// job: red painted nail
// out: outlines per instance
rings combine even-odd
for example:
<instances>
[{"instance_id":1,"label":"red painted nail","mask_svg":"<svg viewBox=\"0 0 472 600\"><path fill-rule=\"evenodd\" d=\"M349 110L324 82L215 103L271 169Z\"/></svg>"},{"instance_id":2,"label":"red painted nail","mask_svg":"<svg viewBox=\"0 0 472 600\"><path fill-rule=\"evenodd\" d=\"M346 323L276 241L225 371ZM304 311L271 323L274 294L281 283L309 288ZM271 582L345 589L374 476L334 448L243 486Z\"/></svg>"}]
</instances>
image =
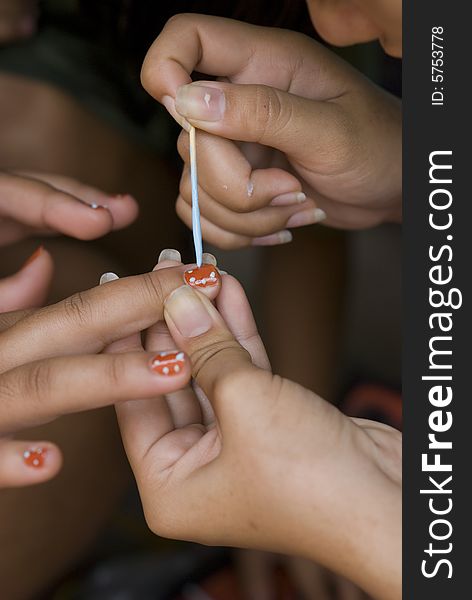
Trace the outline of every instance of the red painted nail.
<instances>
[{"instance_id":1,"label":"red painted nail","mask_svg":"<svg viewBox=\"0 0 472 600\"><path fill-rule=\"evenodd\" d=\"M33 449L26 450L23 454L23 460L26 465L30 467L37 468L41 468L44 464L46 450L42 448L31 448Z\"/></svg>"},{"instance_id":2,"label":"red painted nail","mask_svg":"<svg viewBox=\"0 0 472 600\"><path fill-rule=\"evenodd\" d=\"M44 249L44 248L41 244L34 252L25 262L22 267L23 268L27 267L30 264L36 260L42 253Z\"/></svg>"},{"instance_id":3,"label":"red painted nail","mask_svg":"<svg viewBox=\"0 0 472 600\"><path fill-rule=\"evenodd\" d=\"M184 279L187 284L193 287L201 288L210 287L217 285L221 279L220 273L215 267L214 265L208 264L204 264L203 266L185 271L184 275Z\"/></svg>"},{"instance_id":4,"label":"red painted nail","mask_svg":"<svg viewBox=\"0 0 472 600\"><path fill-rule=\"evenodd\" d=\"M185 356L183 352L177 351L171 351L169 352L161 352L154 357L151 362L151 370L161 375L171 376L180 373L184 366L185 362Z\"/></svg>"}]
</instances>

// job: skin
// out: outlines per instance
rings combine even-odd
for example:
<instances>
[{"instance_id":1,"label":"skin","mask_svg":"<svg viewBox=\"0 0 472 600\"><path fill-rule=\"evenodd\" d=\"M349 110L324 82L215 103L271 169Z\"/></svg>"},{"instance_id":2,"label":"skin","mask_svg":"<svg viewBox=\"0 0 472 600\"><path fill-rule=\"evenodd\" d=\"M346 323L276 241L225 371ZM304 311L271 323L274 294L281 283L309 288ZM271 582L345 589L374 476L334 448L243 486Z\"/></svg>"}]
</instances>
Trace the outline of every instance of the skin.
<instances>
[{"instance_id":1,"label":"skin","mask_svg":"<svg viewBox=\"0 0 472 600\"><path fill-rule=\"evenodd\" d=\"M387 54L398 58L402 56L402 5L401 0L306 0L311 18L319 34L328 42L337 46L346 46L378 40Z\"/></svg>"},{"instance_id":2,"label":"skin","mask_svg":"<svg viewBox=\"0 0 472 600\"><path fill-rule=\"evenodd\" d=\"M170 338L189 355L198 396L188 387L181 396L170 395L119 404L117 412L126 451L136 478L148 524L158 535L213 545L229 545L283 552L316 561L354 581L375 597L387 600L399 599L401 592L401 437L399 432L375 422L349 418L316 395L294 383L272 374L245 295L236 280L226 275L215 306L200 293L186 286L176 289L164 303L164 316L168 329L156 328L146 342L146 349L167 346ZM132 336L122 341L122 350L136 349L137 338Z\"/></svg>"},{"instance_id":3,"label":"skin","mask_svg":"<svg viewBox=\"0 0 472 600\"><path fill-rule=\"evenodd\" d=\"M399 102L316 42L294 32L257 27L228 19L186 14L171 18L149 51L142 67L142 84L186 128L189 123L198 128L197 144L203 236L210 242L226 249L253 244L274 244L289 240L285 231L296 215L300 225L314 223L314 206L326 212L325 224L345 228L363 228L387 221L399 221L401 216L401 111ZM191 202L188 162L188 134L183 130L177 147L185 163L176 206L178 215L190 226ZM190 82L194 70L223 80ZM308 199L301 202L287 201L287 195L303 191Z\"/></svg>"}]
</instances>

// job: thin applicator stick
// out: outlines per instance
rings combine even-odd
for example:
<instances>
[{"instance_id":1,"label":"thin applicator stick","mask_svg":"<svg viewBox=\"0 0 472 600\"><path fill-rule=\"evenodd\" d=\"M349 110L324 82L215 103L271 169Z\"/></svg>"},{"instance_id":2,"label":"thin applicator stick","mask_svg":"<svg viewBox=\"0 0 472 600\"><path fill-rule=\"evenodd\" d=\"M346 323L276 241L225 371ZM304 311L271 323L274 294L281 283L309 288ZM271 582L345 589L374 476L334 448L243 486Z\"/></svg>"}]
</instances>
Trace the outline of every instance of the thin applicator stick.
<instances>
[{"instance_id":1,"label":"thin applicator stick","mask_svg":"<svg viewBox=\"0 0 472 600\"><path fill-rule=\"evenodd\" d=\"M195 248L196 262L198 267L202 267L202 252L203 254L202 239L200 217L200 213L198 195L198 179L196 153L196 132L195 127L190 126L189 137L190 135L190 168L191 182L192 204L192 226L194 246Z\"/></svg>"}]
</instances>

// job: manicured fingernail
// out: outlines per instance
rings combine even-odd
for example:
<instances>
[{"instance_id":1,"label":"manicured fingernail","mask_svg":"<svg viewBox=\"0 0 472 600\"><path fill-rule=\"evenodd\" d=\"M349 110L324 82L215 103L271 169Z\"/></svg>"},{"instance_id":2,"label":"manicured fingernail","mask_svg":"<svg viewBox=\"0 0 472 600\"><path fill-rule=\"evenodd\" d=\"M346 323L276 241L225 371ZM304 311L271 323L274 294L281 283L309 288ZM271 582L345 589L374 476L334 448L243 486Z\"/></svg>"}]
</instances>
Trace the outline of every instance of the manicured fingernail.
<instances>
[{"instance_id":1,"label":"manicured fingernail","mask_svg":"<svg viewBox=\"0 0 472 600\"><path fill-rule=\"evenodd\" d=\"M217 264L217 260L215 256L213 254L209 253L203 253L202 256L202 261L204 264L208 264L216 266Z\"/></svg>"},{"instance_id":2,"label":"manicured fingernail","mask_svg":"<svg viewBox=\"0 0 472 600\"><path fill-rule=\"evenodd\" d=\"M317 223L325 219L326 219L326 213L322 209L318 208L314 208L296 213L289 218L286 224L286 227L298 227L312 224Z\"/></svg>"},{"instance_id":3,"label":"manicured fingernail","mask_svg":"<svg viewBox=\"0 0 472 600\"><path fill-rule=\"evenodd\" d=\"M218 121L223 117L225 109L225 98L224 93L220 89L212 87L208 87L198 84L189 84L180 87L177 91L175 103L175 107L178 113L188 119L207 121Z\"/></svg>"},{"instance_id":4,"label":"manicured fingernail","mask_svg":"<svg viewBox=\"0 0 472 600\"><path fill-rule=\"evenodd\" d=\"M34 252L24 263L21 269L25 268L37 259L42 253L44 249L44 248L41 244Z\"/></svg>"},{"instance_id":5,"label":"manicured fingernail","mask_svg":"<svg viewBox=\"0 0 472 600\"><path fill-rule=\"evenodd\" d=\"M160 254L158 259L158 263L168 260L174 261L181 262L181 256L180 252L174 249L164 249Z\"/></svg>"},{"instance_id":6,"label":"manicured fingernail","mask_svg":"<svg viewBox=\"0 0 472 600\"><path fill-rule=\"evenodd\" d=\"M187 284L193 287L202 288L211 287L217 285L221 278L219 272L213 264L203 264L202 266L191 269L184 272L184 279Z\"/></svg>"},{"instance_id":7,"label":"manicured fingernail","mask_svg":"<svg viewBox=\"0 0 472 600\"><path fill-rule=\"evenodd\" d=\"M176 375L182 371L185 363L185 356L183 352L177 351L165 351L157 354L151 361L151 370L158 374L168 376Z\"/></svg>"},{"instance_id":8,"label":"manicured fingernail","mask_svg":"<svg viewBox=\"0 0 472 600\"><path fill-rule=\"evenodd\" d=\"M105 272L100 278L99 285L100 285L119 279L119 276L112 272Z\"/></svg>"},{"instance_id":9,"label":"manicured fingernail","mask_svg":"<svg viewBox=\"0 0 472 600\"><path fill-rule=\"evenodd\" d=\"M42 448L32 448L27 450L23 454L23 460L26 465L30 467L36 468L40 468L43 466L45 458L46 450Z\"/></svg>"},{"instance_id":10,"label":"manicured fingernail","mask_svg":"<svg viewBox=\"0 0 472 600\"><path fill-rule=\"evenodd\" d=\"M302 192L294 192L292 193L287 193L279 195L272 199L270 205L275 206L287 206L300 203L306 201L306 195Z\"/></svg>"},{"instance_id":11,"label":"manicured fingernail","mask_svg":"<svg viewBox=\"0 0 472 600\"><path fill-rule=\"evenodd\" d=\"M293 236L291 232L287 230L282 230L282 231L272 234L265 236L255 238L251 241L253 246L269 246L285 244L291 242L293 238Z\"/></svg>"},{"instance_id":12,"label":"manicured fingernail","mask_svg":"<svg viewBox=\"0 0 472 600\"><path fill-rule=\"evenodd\" d=\"M162 103L169 113L177 122L183 129L189 132L190 128L190 125L186 119L184 118L176 111L174 99L167 95L162 97L161 101Z\"/></svg>"},{"instance_id":13,"label":"manicured fingernail","mask_svg":"<svg viewBox=\"0 0 472 600\"><path fill-rule=\"evenodd\" d=\"M174 324L182 336L190 338L200 335L208 331L212 325L212 319L205 306L195 291L187 286L182 286L174 291L167 299L165 303L165 314Z\"/></svg>"}]
</instances>

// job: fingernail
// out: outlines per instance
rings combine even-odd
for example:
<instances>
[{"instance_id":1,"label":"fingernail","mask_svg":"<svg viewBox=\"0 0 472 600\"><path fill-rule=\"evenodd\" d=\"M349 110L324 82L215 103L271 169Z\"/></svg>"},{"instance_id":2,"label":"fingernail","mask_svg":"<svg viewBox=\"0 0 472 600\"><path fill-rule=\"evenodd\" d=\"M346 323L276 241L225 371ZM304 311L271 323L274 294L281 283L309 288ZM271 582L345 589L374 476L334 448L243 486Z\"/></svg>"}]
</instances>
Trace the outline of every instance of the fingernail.
<instances>
[{"instance_id":1,"label":"fingernail","mask_svg":"<svg viewBox=\"0 0 472 600\"><path fill-rule=\"evenodd\" d=\"M100 278L99 285L100 285L119 279L119 276L112 272L105 272Z\"/></svg>"},{"instance_id":2,"label":"fingernail","mask_svg":"<svg viewBox=\"0 0 472 600\"><path fill-rule=\"evenodd\" d=\"M225 109L225 98L224 94L220 89L212 87L207 87L197 84L189 84L180 87L177 91L175 103L175 107L178 113L188 119L207 121L218 121L223 117Z\"/></svg>"},{"instance_id":3,"label":"fingernail","mask_svg":"<svg viewBox=\"0 0 472 600\"><path fill-rule=\"evenodd\" d=\"M104 209L108 210L109 207L106 205L101 205L94 203L90 204L88 204L89 207L95 210L100 209Z\"/></svg>"},{"instance_id":4,"label":"fingernail","mask_svg":"<svg viewBox=\"0 0 472 600\"><path fill-rule=\"evenodd\" d=\"M174 291L167 299L165 303L165 312L183 337L192 338L200 335L208 331L212 325L212 319L205 306L198 296L196 292L187 286L182 286Z\"/></svg>"},{"instance_id":5,"label":"fingernail","mask_svg":"<svg viewBox=\"0 0 472 600\"><path fill-rule=\"evenodd\" d=\"M191 269L184 272L184 279L187 284L193 287L202 288L211 287L217 285L221 278L219 272L213 264L203 264L202 266Z\"/></svg>"},{"instance_id":6,"label":"fingernail","mask_svg":"<svg viewBox=\"0 0 472 600\"><path fill-rule=\"evenodd\" d=\"M312 224L317 223L325 219L326 219L326 213L322 209L318 208L301 211L291 216L286 223L286 227L298 227Z\"/></svg>"},{"instance_id":7,"label":"fingernail","mask_svg":"<svg viewBox=\"0 0 472 600\"><path fill-rule=\"evenodd\" d=\"M41 468L44 464L46 450L42 448L33 448L26 450L23 454L23 460L26 465L30 467L37 468Z\"/></svg>"},{"instance_id":8,"label":"fingernail","mask_svg":"<svg viewBox=\"0 0 472 600\"><path fill-rule=\"evenodd\" d=\"M41 244L34 252L24 263L22 267L23 270L25 268L37 259L42 253L44 249L44 248Z\"/></svg>"},{"instance_id":9,"label":"fingernail","mask_svg":"<svg viewBox=\"0 0 472 600\"><path fill-rule=\"evenodd\" d=\"M181 256L180 252L174 249L165 249L161 251L161 252L158 259L158 263L160 263L166 260L170 260L174 261L181 262Z\"/></svg>"},{"instance_id":10,"label":"fingernail","mask_svg":"<svg viewBox=\"0 0 472 600\"><path fill-rule=\"evenodd\" d=\"M176 110L175 105L175 101L169 96L162 96L164 97L160 100L169 113L177 122L183 129L189 132L190 128L190 125L187 120L180 115Z\"/></svg>"},{"instance_id":11,"label":"fingernail","mask_svg":"<svg viewBox=\"0 0 472 600\"><path fill-rule=\"evenodd\" d=\"M270 205L275 206L287 206L304 202L306 199L306 194L302 192L294 192L292 193L287 193L279 195L272 199Z\"/></svg>"},{"instance_id":12,"label":"fingernail","mask_svg":"<svg viewBox=\"0 0 472 600\"><path fill-rule=\"evenodd\" d=\"M185 362L185 356L183 352L177 351L166 351L158 353L151 361L151 370L158 374L168 376L177 375L183 369Z\"/></svg>"},{"instance_id":13,"label":"fingernail","mask_svg":"<svg viewBox=\"0 0 472 600\"><path fill-rule=\"evenodd\" d=\"M209 253L203 253L202 256L202 260L204 264L208 264L216 266L217 264L217 260L215 256L213 254Z\"/></svg>"},{"instance_id":14,"label":"fingernail","mask_svg":"<svg viewBox=\"0 0 472 600\"><path fill-rule=\"evenodd\" d=\"M291 232L287 230L282 230L282 231L272 234L265 236L255 238L251 241L253 246L269 246L285 244L291 242L293 238L293 236Z\"/></svg>"}]
</instances>

